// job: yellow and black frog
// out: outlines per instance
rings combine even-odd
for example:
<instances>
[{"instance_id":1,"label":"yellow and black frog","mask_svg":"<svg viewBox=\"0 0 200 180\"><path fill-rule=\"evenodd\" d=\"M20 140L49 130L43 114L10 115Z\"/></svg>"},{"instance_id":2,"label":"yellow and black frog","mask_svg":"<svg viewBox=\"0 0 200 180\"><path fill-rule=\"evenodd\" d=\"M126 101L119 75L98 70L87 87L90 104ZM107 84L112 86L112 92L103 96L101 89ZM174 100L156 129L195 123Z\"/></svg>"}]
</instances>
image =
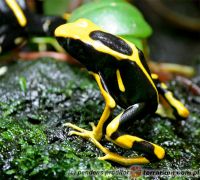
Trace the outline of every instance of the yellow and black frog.
<instances>
[{"instance_id":1,"label":"yellow and black frog","mask_svg":"<svg viewBox=\"0 0 200 180\"><path fill-rule=\"evenodd\" d=\"M105 100L105 109L96 127L92 122L91 124L93 131L86 130L69 123L64 124L76 130L77 131L71 131L70 134L81 136L89 140L93 143L107 155L98 159L107 160L111 160L124 165L148 163L155 160L159 160L163 159L165 155L165 151L162 147L135 136L128 134L123 130L125 125L129 124L136 119L141 119L151 114L156 112L159 102L159 95L163 97L171 107L173 110L173 115L178 119L184 119L188 117L189 112L180 101L175 98L164 83L160 82L156 74L151 74L142 52L133 44L126 40L108 33L100 29L97 25L86 19L80 19L75 22L62 25L55 30L55 36L63 48L75 58L83 64L94 77ZM103 128L107 129L105 135L106 139L118 145L123 148L137 150L147 154L143 157L135 157L129 158L121 156L115 153L111 152L100 144L100 141L103 135ZM112 110L118 105L124 109L119 115L109 122L107 122ZM104 127L105 121L108 125Z\"/></svg>"},{"instance_id":2,"label":"yellow and black frog","mask_svg":"<svg viewBox=\"0 0 200 180\"><path fill-rule=\"evenodd\" d=\"M24 42L28 37L33 36L53 36L55 28L60 25L66 23L66 19L63 18L58 16L47 16L36 14L30 11L27 4L25 0L0 0L0 54L6 52L15 48Z\"/></svg>"}]
</instances>

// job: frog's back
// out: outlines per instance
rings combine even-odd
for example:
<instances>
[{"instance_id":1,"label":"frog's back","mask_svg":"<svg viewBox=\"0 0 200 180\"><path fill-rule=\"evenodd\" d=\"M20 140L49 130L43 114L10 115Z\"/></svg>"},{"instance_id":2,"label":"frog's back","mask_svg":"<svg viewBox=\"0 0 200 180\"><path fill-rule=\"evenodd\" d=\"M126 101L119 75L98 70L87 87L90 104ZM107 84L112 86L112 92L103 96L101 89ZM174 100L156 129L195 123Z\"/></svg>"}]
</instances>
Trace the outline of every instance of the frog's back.
<instances>
[{"instance_id":1,"label":"frog's back","mask_svg":"<svg viewBox=\"0 0 200 180\"><path fill-rule=\"evenodd\" d=\"M157 92L154 86L150 80L149 81L150 75L148 74L149 77L143 72L136 62L129 60L121 60L114 63L115 64L110 64L106 66L100 71L100 75L102 79L106 85L110 94L121 107L125 108L136 103L143 102L149 102L154 110L157 108Z\"/></svg>"}]
</instances>

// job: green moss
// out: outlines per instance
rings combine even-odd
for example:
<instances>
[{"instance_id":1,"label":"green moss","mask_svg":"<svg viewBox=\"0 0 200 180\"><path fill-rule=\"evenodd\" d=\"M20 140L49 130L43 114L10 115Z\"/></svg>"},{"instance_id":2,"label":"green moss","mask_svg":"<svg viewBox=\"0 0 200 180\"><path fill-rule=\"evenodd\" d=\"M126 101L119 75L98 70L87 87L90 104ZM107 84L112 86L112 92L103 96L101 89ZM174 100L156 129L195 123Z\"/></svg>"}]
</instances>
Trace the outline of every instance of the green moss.
<instances>
[{"instance_id":1,"label":"green moss","mask_svg":"<svg viewBox=\"0 0 200 180\"><path fill-rule=\"evenodd\" d=\"M52 178L66 179L70 175L67 173L79 170L116 170L122 166L112 163L98 160L97 157L105 155L91 143L79 137L73 136L68 136L69 129L62 125L67 122L71 122L85 128L90 129L89 122L97 122L103 110L104 103L96 84L86 71L68 65L62 62L57 62L51 59L41 59L34 62L17 62L9 66L8 72L0 78L0 164L1 168L0 175L3 179L11 178L22 179L35 178L39 179ZM164 160L143 166L146 168L160 168L173 169L192 168L196 169L200 167L199 163L200 159L200 144L199 140L200 130L199 104L192 101L191 99L196 98L174 80L169 86L175 91L175 95L182 99L191 111L191 117L186 121L173 121L153 115L145 120L135 121L128 131L133 134L163 146L166 150L167 154ZM117 152L123 155L130 156L141 155L136 152L124 150L103 139L101 143L113 151ZM118 108L114 113L113 117L121 111ZM101 177L106 179L107 177Z\"/></svg>"}]
</instances>

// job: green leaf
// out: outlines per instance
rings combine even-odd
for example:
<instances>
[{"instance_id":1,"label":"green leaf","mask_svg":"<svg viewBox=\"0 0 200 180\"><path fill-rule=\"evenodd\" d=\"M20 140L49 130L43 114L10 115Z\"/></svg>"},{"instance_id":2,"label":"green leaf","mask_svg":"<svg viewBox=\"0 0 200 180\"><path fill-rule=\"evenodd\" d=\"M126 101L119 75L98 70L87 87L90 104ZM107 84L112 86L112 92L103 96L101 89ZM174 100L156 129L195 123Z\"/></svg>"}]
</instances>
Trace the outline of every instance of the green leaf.
<instances>
[{"instance_id":1,"label":"green leaf","mask_svg":"<svg viewBox=\"0 0 200 180\"><path fill-rule=\"evenodd\" d=\"M145 38L149 37L152 33L152 30L148 23L144 20L143 16L137 8L126 2L122 1L104 1L100 2L96 2L88 3L76 9L71 15L68 22L72 22L80 18L85 18L89 19L93 22L98 25L103 29L113 34L118 35L127 35L139 38Z\"/></svg>"},{"instance_id":2,"label":"green leaf","mask_svg":"<svg viewBox=\"0 0 200 180\"><path fill-rule=\"evenodd\" d=\"M19 83L20 87L23 92L26 92L27 88L27 85L25 77L20 77L19 79Z\"/></svg>"},{"instance_id":3,"label":"green leaf","mask_svg":"<svg viewBox=\"0 0 200 180\"><path fill-rule=\"evenodd\" d=\"M10 175L16 173L16 170L12 169L5 172L7 173L5 174Z\"/></svg>"},{"instance_id":4,"label":"green leaf","mask_svg":"<svg viewBox=\"0 0 200 180\"><path fill-rule=\"evenodd\" d=\"M43 1L44 3L44 10L45 14L50 15L61 15L65 13L69 4L70 0L61 0L57 1L53 0L47 0Z\"/></svg>"}]
</instances>

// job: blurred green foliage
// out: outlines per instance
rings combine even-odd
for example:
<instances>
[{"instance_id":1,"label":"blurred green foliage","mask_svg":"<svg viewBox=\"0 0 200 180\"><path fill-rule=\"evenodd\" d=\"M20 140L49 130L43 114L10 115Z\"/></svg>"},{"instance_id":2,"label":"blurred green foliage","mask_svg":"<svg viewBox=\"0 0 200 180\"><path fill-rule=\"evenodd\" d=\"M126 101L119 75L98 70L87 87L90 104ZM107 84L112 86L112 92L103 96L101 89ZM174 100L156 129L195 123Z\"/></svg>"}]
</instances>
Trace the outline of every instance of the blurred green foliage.
<instances>
[{"instance_id":1,"label":"blurred green foliage","mask_svg":"<svg viewBox=\"0 0 200 180\"><path fill-rule=\"evenodd\" d=\"M55 0L57 1L53 0L44 0L44 13L50 15L61 15L67 12L69 12L69 6L70 4L78 2L80 0ZM94 0L84 0L83 3L87 3L92 1Z\"/></svg>"},{"instance_id":2,"label":"blurred green foliage","mask_svg":"<svg viewBox=\"0 0 200 180\"><path fill-rule=\"evenodd\" d=\"M61 15L65 13L66 12L67 12L70 1L70 0L45 0L44 3L44 10L45 14L52 15Z\"/></svg>"}]
</instances>

